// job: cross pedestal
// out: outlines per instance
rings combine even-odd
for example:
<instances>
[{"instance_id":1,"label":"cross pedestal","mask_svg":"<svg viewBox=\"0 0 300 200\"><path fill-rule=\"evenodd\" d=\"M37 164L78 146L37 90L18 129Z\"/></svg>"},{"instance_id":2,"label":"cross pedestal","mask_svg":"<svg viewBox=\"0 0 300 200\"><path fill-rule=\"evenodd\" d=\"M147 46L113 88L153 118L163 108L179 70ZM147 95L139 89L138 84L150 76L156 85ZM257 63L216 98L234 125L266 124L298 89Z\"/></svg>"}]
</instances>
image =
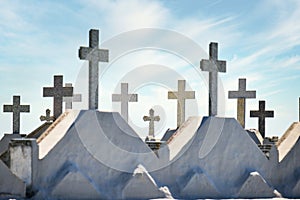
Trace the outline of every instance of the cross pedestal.
<instances>
[{"instance_id":1,"label":"cross pedestal","mask_svg":"<svg viewBox=\"0 0 300 200\"><path fill-rule=\"evenodd\" d=\"M184 123L185 119L185 100L188 99L195 99L195 91L185 91L186 81L184 80L178 80L178 91L169 91L168 94L168 99L177 99L177 127L179 127Z\"/></svg>"},{"instance_id":2,"label":"cross pedestal","mask_svg":"<svg viewBox=\"0 0 300 200\"><path fill-rule=\"evenodd\" d=\"M125 121L128 122L128 102L137 102L138 100L138 95L136 94L128 94L128 83L121 83L121 94L112 94L112 101L115 102L121 102L121 114Z\"/></svg>"},{"instance_id":3,"label":"cross pedestal","mask_svg":"<svg viewBox=\"0 0 300 200\"><path fill-rule=\"evenodd\" d=\"M226 61L224 61L218 60L218 43L210 43L209 48L209 60L202 59L200 63L200 67L202 71L208 71L209 73L209 116L216 116L218 113L218 72L226 72Z\"/></svg>"}]
</instances>

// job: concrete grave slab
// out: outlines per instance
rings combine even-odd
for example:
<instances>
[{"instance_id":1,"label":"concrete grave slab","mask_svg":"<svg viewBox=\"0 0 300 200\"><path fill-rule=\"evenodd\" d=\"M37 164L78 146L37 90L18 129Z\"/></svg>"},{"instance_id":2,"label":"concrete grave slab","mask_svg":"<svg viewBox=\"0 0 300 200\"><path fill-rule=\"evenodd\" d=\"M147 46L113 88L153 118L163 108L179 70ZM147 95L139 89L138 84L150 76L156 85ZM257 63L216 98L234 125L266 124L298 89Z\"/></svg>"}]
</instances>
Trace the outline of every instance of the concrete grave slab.
<instances>
[{"instance_id":1,"label":"concrete grave slab","mask_svg":"<svg viewBox=\"0 0 300 200\"><path fill-rule=\"evenodd\" d=\"M264 179L258 172L251 172L249 175L249 176L242 186L240 190L237 195L238 198L271 198L275 197L274 191L275 190L271 188Z\"/></svg>"},{"instance_id":2,"label":"concrete grave slab","mask_svg":"<svg viewBox=\"0 0 300 200\"><path fill-rule=\"evenodd\" d=\"M137 165L139 166L135 169L131 178L126 184L122 192L122 199L148 199L165 198L166 194L162 191L159 188L153 179L150 175L142 165Z\"/></svg>"},{"instance_id":3,"label":"concrete grave slab","mask_svg":"<svg viewBox=\"0 0 300 200\"><path fill-rule=\"evenodd\" d=\"M92 184L90 180L89 180L85 177L78 171L76 172L71 172L67 173L63 179L54 187L52 191L51 196L58 199L105 199L105 195L104 197Z\"/></svg>"}]
</instances>

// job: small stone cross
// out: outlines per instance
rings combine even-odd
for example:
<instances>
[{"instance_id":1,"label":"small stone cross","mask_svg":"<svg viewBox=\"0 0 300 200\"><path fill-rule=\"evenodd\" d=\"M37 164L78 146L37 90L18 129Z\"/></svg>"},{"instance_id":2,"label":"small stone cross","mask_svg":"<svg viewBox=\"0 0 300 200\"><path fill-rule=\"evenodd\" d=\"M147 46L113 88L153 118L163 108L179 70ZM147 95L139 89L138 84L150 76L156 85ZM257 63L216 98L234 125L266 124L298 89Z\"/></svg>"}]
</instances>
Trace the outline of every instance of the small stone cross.
<instances>
[{"instance_id":1,"label":"small stone cross","mask_svg":"<svg viewBox=\"0 0 300 200\"><path fill-rule=\"evenodd\" d=\"M186 81L184 80L178 80L178 91L169 91L168 94L168 99L177 99L177 127L179 127L184 123L185 119L185 100L188 99L195 99L195 92L193 91L185 91Z\"/></svg>"},{"instance_id":2,"label":"small stone cross","mask_svg":"<svg viewBox=\"0 0 300 200\"><path fill-rule=\"evenodd\" d=\"M245 100L248 98L256 98L256 91L246 91L246 79L239 79L239 90L237 91L229 91L228 93L228 97L229 99L233 99L236 98L237 100L237 119L243 128L245 128L245 112L246 104Z\"/></svg>"},{"instance_id":3,"label":"small stone cross","mask_svg":"<svg viewBox=\"0 0 300 200\"><path fill-rule=\"evenodd\" d=\"M63 102L65 102L65 109L72 109L72 103L75 102L81 102L82 100L82 95L80 94L73 94L73 96L71 97L63 97ZM66 82L65 87L72 87L72 83L67 83Z\"/></svg>"},{"instance_id":4,"label":"small stone cross","mask_svg":"<svg viewBox=\"0 0 300 200\"><path fill-rule=\"evenodd\" d=\"M98 98L99 72L99 62L108 62L109 55L109 51L105 49L99 49L99 30L90 29L89 34L89 47L80 47L79 52L79 58L82 60L88 60L89 62L89 109L98 109Z\"/></svg>"},{"instance_id":5,"label":"small stone cross","mask_svg":"<svg viewBox=\"0 0 300 200\"><path fill-rule=\"evenodd\" d=\"M210 60L202 59L200 63L200 67L202 71L208 71L209 73L209 116L216 116L218 113L218 72L226 72L226 61L218 60L218 43L210 43L209 48L209 59Z\"/></svg>"},{"instance_id":6,"label":"small stone cross","mask_svg":"<svg viewBox=\"0 0 300 200\"><path fill-rule=\"evenodd\" d=\"M20 132L20 113L23 112L30 112L30 105L20 105L20 96L13 96L13 105L4 105L3 107L3 111L6 112L12 112L13 114L13 133L15 134L19 134Z\"/></svg>"},{"instance_id":7,"label":"small stone cross","mask_svg":"<svg viewBox=\"0 0 300 200\"><path fill-rule=\"evenodd\" d=\"M63 76L59 76L54 76L54 87L44 87L43 90L43 97L53 97L54 99L53 107L54 113L54 118L57 119L60 115L62 112L62 105L63 97L72 97L73 95L73 87L63 87Z\"/></svg>"},{"instance_id":8,"label":"small stone cross","mask_svg":"<svg viewBox=\"0 0 300 200\"><path fill-rule=\"evenodd\" d=\"M149 136L150 138L154 138L154 121L160 121L160 117L158 116L154 116L154 111L155 110L151 109L149 111L149 116L144 116L143 119L145 121L149 121Z\"/></svg>"},{"instance_id":9,"label":"small stone cross","mask_svg":"<svg viewBox=\"0 0 300 200\"><path fill-rule=\"evenodd\" d=\"M128 102L137 102L138 100L138 95L136 94L128 94L128 83L121 83L121 94L112 94L112 101L115 102L121 102L121 114L123 118L124 118L127 123L128 121Z\"/></svg>"},{"instance_id":10,"label":"small stone cross","mask_svg":"<svg viewBox=\"0 0 300 200\"><path fill-rule=\"evenodd\" d=\"M42 121L46 121L48 123L55 120L56 119L52 116L50 116L51 111L49 110L51 109L46 109L46 116L40 116L40 120Z\"/></svg>"},{"instance_id":11,"label":"small stone cross","mask_svg":"<svg viewBox=\"0 0 300 200\"><path fill-rule=\"evenodd\" d=\"M259 119L259 131L261 134L264 139L265 137L265 118L270 117L274 118L274 111L266 111L265 108L265 101L259 101L259 110L257 111L250 111L250 117L258 117Z\"/></svg>"}]
</instances>

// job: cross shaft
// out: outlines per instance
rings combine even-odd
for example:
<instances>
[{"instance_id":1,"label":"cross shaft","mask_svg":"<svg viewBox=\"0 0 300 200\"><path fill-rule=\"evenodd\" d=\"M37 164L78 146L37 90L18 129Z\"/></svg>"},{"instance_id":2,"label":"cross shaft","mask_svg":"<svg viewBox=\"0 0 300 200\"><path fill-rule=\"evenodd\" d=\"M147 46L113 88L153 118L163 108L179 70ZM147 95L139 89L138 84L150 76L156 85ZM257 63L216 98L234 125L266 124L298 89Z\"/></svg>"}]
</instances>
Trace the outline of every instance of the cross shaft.
<instances>
[{"instance_id":1,"label":"cross shaft","mask_svg":"<svg viewBox=\"0 0 300 200\"><path fill-rule=\"evenodd\" d=\"M274 116L274 111L266 111L265 108L265 101L259 101L259 110L257 111L250 111L250 117L256 117L260 120L258 120L259 126L259 131L264 139L265 137L265 118L269 117L273 118Z\"/></svg>"},{"instance_id":2,"label":"cross shaft","mask_svg":"<svg viewBox=\"0 0 300 200\"><path fill-rule=\"evenodd\" d=\"M246 91L246 79L239 79L239 90L237 91L229 91L228 94L228 98L231 99L237 99L237 119L243 128L245 128L245 119L246 101L245 103L246 98L256 98L256 91Z\"/></svg>"},{"instance_id":3,"label":"cross shaft","mask_svg":"<svg viewBox=\"0 0 300 200\"><path fill-rule=\"evenodd\" d=\"M218 72L226 72L226 61L218 60L218 43L210 43L209 48L209 60L203 59L202 59L200 63L200 67L202 71L208 71L209 73L209 116L216 116L218 113L218 104L217 106L218 100Z\"/></svg>"},{"instance_id":4,"label":"cross shaft","mask_svg":"<svg viewBox=\"0 0 300 200\"><path fill-rule=\"evenodd\" d=\"M28 105L20 105L20 96L13 96L13 105L4 105L3 107L3 111L6 112L12 112L13 114L13 133L15 134L19 134L20 132L20 113L23 112L30 112L30 106Z\"/></svg>"},{"instance_id":5,"label":"cross shaft","mask_svg":"<svg viewBox=\"0 0 300 200\"><path fill-rule=\"evenodd\" d=\"M53 97L54 101L53 103L54 117L56 119L59 117L62 112L62 107L63 97L72 97L73 95L73 87L63 87L63 76L56 76L58 75L54 76L54 87L44 87L43 90L43 97Z\"/></svg>"},{"instance_id":6,"label":"cross shaft","mask_svg":"<svg viewBox=\"0 0 300 200\"><path fill-rule=\"evenodd\" d=\"M195 99L195 91L185 91L186 81L184 80L178 80L178 91L169 91L168 94L168 99L177 99L177 127L179 127L184 123L185 119L185 100L188 99Z\"/></svg>"},{"instance_id":7,"label":"cross shaft","mask_svg":"<svg viewBox=\"0 0 300 200\"><path fill-rule=\"evenodd\" d=\"M72 109L73 105L73 102L81 102L82 100L82 95L80 94L73 94L73 96L71 97L63 97L63 102L65 102L65 109ZM67 83L66 82L65 87L72 87L72 83Z\"/></svg>"},{"instance_id":8,"label":"cross shaft","mask_svg":"<svg viewBox=\"0 0 300 200\"><path fill-rule=\"evenodd\" d=\"M160 117L158 116L154 116L154 111L155 110L151 109L149 111L149 116L144 116L143 119L145 121L149 121L149 135L148 133L149 137L155 138L154 137L154 122L156 121L160 121Z\"/></svg>"},{"instance_id":9,"label":"cross shaft","mask_svg":"<svg viewBox=\"0 0 300 200\"><path fill-rule=\"evenodd\" d=\"M128 122L128 102L137 102L138 100L138 95L136 94L128 94L128 83L121 83L121 94L112 94L112 101L115 102L121 102L121 114L125 121Z\"/></svg>"},{"instance_id":10,"label":"cross shaft","mask_svg":"<svg viewBox=\"0 0 300 200\"><path fill-rule=\"evenodd\" d=\"M89 62L89 109L98 109L98 96L99 74L99 62L108 62L108 57L109 51L104 49L99 49L99 30L90 29L89 34L89 47L80 47L79 52L79 58L82 60L88 60Z\"/></svg>"}]
</instances>

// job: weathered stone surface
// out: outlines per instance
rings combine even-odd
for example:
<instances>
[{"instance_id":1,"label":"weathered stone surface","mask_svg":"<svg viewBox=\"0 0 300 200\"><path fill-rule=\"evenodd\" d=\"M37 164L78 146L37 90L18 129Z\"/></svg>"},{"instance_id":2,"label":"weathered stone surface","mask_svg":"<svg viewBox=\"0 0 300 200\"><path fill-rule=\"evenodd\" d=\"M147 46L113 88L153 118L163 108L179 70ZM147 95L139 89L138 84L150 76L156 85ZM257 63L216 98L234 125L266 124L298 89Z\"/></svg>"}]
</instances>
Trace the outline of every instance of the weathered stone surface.
<instances>
[{"instance_id":1,"label":"weathered stone surface","mask_svg":"<svg viewBox=\"0 0 300 200\"><path fill-rule=\"evenodd\" d=\"M99 74L99 62L108 62L109 56L109 51L105 49L99 49L99 30L91 29L89 32L89 47L80 47L79 52L79 58L82 60L88 60L89 62L89 109L98 109L98 96Z\"/></svg>"},{"instance_id":2,"label":"weathered stone surface","mask_svg":"<svg viewBox=\"0 0 300 200\"><path fill-rule=\"evenodd\" d=\"M261 176L258 172L251 172L249 176L242 186L240 190L237 195L238 198L271 198L275 197L274 191Z\"/></svg>"},{"instance_id":3,"label":"weathered stone surface","mask_svg":"<svg viewBox=\"0 0 300 200\"><path fill-rule=\"evenodd\" d=\"M167 196L159 189L154 180L141 164L135 170L131 178L127 183L122 192L122 199L149 199L164 198Z\"/></svg>"},{"instance_id":4,"label":"weathered stone surface","mask_svg":"<svg viewBox=\"0 0 300 200\"><path fill-rule=\"evenodd\" d=\"M177 127L179 127L184 123L185 119L185 100L188 99L195 99L195 92L193 91L185 91L186 81L184 80L178 80L178 91L169 91L168 94L168 99L177 99Z\"/></svg>"},{"instance_id":5,"label":"weathered stone surface","mask_svg":"<svg viewBox=\"0 0 300 200\"><path fill-rule=\"evenodd\" d=\"M246 79L239 79L239 90L237 91L229 91L228 94L228 98L230 99L235 98L239 99L237 101L237 120L239 121L243 128L245 128L245 114L246 104L245 102L246 98L256 98L256 91L246 91Z\"/></svg>"},{"instance_id":6,"label":"weathered stone surface","mask_svg":"<svg viewBox=\"0 0 300 200\"><path fill-rule=\"evenodd\" d=\"M65 102L65 109L72 109L73 105L73 102L81 102L82 100L82 95L80 94L73 94L73 96L71 97L63 97L63 102ZM72 83L67 83L66 82L65 87L72 87Z\"/></svg>"},{"instance_id":7,"label":"weathered stone surface","mask_svg":"<svg viewBox=\"0 0 300 200\"><path fill-rule=\"evenodd\" d=\"M20 132L20 113L23 112L30 112L30 106L28 105L20 105L20 96L13 96L13 105L4 105L3 107L3 111L6 112L12 112L13 114L13 133L15 134L19 134Z\"/></svg>"},{"instance_id":8,"label":"weathered stone surface","mask_svg":"<svg viewBox=\"0 0 300 200\"><path fill-rule=\"evenodd\" d=\"M55 186L52 191L51 196L58 199L105 199L105 196L104 196L94 187L90 181L79 172L75 172L68 172L62 180L56 185Z\"/></svg>"},{"instance_id":9,"label":"weathered stone surface","mask_svg":"<svg viewBox=\"0 0 300 200\"><path fill-rule=\"evenodd\" d=\"M274 111L266 111L265 108L265 101L259 101L259 110L257 111L250 111L250 117L257 117L259 118L258 122L259 126L257 127L259 127L259 131L264 139L265 137L265 118L270 117L274 118Z\"/></svg>"},{"instance_id":10,"label":"weathered stone surface","mask_svg":"<svg viewBox=\"0 0 300 200\"><path fill-rule=\"evenodd\" d=\"M209 60L204 60L206 59L201 60L200 65L201 70L204 71L208 71L209 73L209 116L216 116L218 113L218 72L226 72L226 61L224 61L218 60L218 43L210 43L209 48Z\"/></svg>"},{"instance_id":11,"label":"weathered stone surface","mask_svg":"<svg viewBox=\"0 0 300 200\"><path fill-rule=\"evenodd\" d=\"M138 95L136 94L128 94L128 83L121 83L121 94L112 94L112 101L115 102L121 102L121 114L125 121L128 122L128 102L137 102L138 100Z\"/></svg>"},{"instance_id":12,"label":"weathered stone surface","mask_svg":"<svg viewBox=\"0 0 300 200\"><path fill-rule=\"evenodd\" d=\"M34 179L35 179L38 171L37 169L38 155L38 148L35 139L27 138L22 138L18 139L12 139L9 145L10 163L10 168L13 173L26 183L26 187L30 190L32 188Z\"/></svg>"},{"instance_id":13,"label":"weathered stone surface","mask_svg":"<svg viewBox=\"0 0 300 200\"><path fill-rule=\"evenodd\" d=\"M11 140L12 139L16 138L20 138L22 136L19 134L3 134L5 135L1 138L0 143L0 155L4 153L4 152L8 150L9 144Z\"/></svg>"},{"instance_id":14,"label":"weathered stone surface","mask_svg":"<svg viewBox=\"0 0 300 200\"><path fill-rule=\"evenodd\" d=\"M1 195L3 195L15 197L25 197L26 191L26 186L24 182L11 172L11 171L0 159L0 198L1 200Z\"/></svg>"},{"instance_id":15,"label":"weathered stone surface","mask_svg":"<svg viewBox=\"0 0 300 200\"><path fill-rule=\"evenodd\" d=\"M220 194L214 185L207 177L204 173L194 173L187 183L183 188L181 191L181 195L188 199L192 199L209 198L220 198L221 195Z\"/></svg>"},{"instance_id":16,"label":"weathered stone surface","mask_svg":"<svg viewBox=\"0 0 300 200\"><path fill-rule=\"evenodd\" d=\"M149 138L153 138L155 137L154 134L154 122L156 121L160 121L160 117L158 116L154 116L154 111L155 110L151 109L149 111L149 116L144 116L143 119L145 121L149 121L149 132L148 134Z\"/></svg>"},{"instance_id":17,"label":"weathered stone surface","mask_svg":"<svg viewBox=\"0 0 300 200\"><path fill-rule=\"evenodd\" d=\"M67 96L68 97L72 97L73 95L73 87L63 87L63 76L57 75L55 76L54 77L54 87L44 87L43 90L43 97L53 97L53 102L54 118L56 119L61 115L62 111L62 105L63 97Z\"/></svg>"}]
</instances>

